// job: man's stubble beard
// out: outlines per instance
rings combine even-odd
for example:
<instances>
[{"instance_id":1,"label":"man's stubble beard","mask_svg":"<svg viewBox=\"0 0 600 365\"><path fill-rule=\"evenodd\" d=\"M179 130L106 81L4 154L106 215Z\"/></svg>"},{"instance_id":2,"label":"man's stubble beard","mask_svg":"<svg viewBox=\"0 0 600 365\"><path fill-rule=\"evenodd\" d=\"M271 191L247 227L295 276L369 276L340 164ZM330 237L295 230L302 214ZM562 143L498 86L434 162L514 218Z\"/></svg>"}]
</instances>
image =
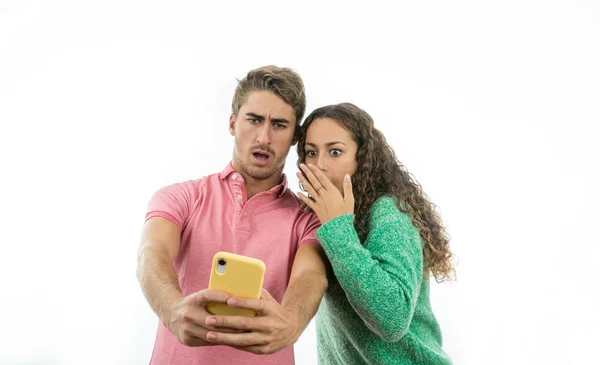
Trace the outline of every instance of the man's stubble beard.
<instances>
[{"instance_id":1,"label":"man's stubble beard","mask_svg":"<svg viewBox=\"0 0 600 365\"><path fill-rule=\"evenodd\" d=\"M272 156L271 156L275 161L275 165L273 169L266 171L262 168L254 166L252 166L251 160L252 158L249 152L252 148L249 149L246 155L249 161L244 162L243 156L237 152L238 150L236 145L234 148L234 155L237 159L238 164L243 171L246 176L250 177L257 180L265 180L273 176L279 169L281 174L283 171L287 157L292 146L291 143L288 148L284 153L285 157L281 158L277 157L274 150L270 149Z\"/></svg>"},{"instance_id":2,"label":"man's stubble beard","mask_svg":"<svg viewBox=\"0 0 600 365\"><path fill-rule=\"evenodd\" d=\"M285 163L285 159L282 161L277 158L275 165L272 169L267 170L264 168L254 166L250 163L245 163L240 160L240 165L245 174L250 177L257 180L265 180L271 177L279 171L283 172L283 170Z\"/></svg>"}]
</instances>

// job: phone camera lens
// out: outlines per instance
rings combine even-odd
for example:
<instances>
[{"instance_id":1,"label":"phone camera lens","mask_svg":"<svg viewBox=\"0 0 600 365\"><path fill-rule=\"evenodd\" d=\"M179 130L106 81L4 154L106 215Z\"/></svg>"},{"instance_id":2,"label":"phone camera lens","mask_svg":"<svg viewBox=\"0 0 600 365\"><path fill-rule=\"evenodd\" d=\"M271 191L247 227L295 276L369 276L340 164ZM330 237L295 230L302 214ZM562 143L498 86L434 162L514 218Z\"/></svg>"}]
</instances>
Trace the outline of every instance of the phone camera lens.
<instances>
[{"instance_id":1,"label":"phone camera lens","mask_svg":"<svg viewBox=\"0 0 600 365\"><path fill-rule=\"evenodd\" d=\"M222 266L224 266L226 264L226 260L221 258L221 259L218 260L218 264Z\"/></svg>"}]
</instances>

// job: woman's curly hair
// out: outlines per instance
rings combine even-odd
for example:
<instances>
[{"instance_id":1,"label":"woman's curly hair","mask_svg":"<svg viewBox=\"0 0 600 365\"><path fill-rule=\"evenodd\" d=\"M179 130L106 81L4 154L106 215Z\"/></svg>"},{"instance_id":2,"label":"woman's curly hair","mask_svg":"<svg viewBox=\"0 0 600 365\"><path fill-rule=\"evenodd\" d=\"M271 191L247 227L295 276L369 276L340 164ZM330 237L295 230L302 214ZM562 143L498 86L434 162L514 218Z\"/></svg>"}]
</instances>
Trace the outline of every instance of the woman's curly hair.
<instances>
[{"instance_id":1,"label":"woman's curly hair","mask_svg":"<svg viewBox=\"0 0 600 365\"><path fill-rule=\"evenodd\" d=\"M342 103L322 107L313 111L303 122L299 136L298 147L298 166L305 161L306 154L305 147L307 129L314 120L320 118L329 118L336 121L351 134L358 147L356 154L357 169L352 177L353 188L355 199L355 220L354 225L360 239L363 243L368 234L369 216L370 209L375 201L382 196L395 196L401 211L410 214L413 224L419 231L424 243L423 251L425 272L430 271L438 282L455 279L455 272L452 262L453 256L449 247L449 237L435 206L422 190L421 186L398 159L381 132L375 128L373 119L365 111L350 103Z\"/></svg>"}]
</instances>

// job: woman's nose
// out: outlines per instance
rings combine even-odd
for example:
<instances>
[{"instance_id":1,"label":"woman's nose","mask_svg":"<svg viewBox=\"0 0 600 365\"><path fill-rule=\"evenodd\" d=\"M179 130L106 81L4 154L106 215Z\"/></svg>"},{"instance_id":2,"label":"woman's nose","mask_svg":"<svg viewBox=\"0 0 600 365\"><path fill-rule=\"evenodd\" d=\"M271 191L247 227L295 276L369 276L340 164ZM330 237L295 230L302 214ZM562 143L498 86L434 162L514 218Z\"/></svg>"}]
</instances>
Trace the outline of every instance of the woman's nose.
<instances>
[{"instance_id":1,"label":"woman's nose","mask_svg":"<svg viewBox=\"0 0 600 365\"><path fill-rule=\"evenodd\" d=\"M328 169L328 165L326 157L320 155L317 161L317 167L324 172L326 172Z\"/></svg>"}]
</instances>

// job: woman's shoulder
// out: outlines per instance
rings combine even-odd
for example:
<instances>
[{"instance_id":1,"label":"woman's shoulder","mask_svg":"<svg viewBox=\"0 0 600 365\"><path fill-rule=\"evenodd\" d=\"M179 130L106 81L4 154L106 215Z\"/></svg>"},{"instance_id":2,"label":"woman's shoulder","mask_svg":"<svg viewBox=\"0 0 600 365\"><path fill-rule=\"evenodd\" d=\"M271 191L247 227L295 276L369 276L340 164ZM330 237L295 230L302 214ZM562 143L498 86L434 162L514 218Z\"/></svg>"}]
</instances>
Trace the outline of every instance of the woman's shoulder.
<instances>
[{"instance_id":1,"label":"woman's shoulder","mask_svg":"<svg viewBox=\"0 0 600 365\"><path fill-rule=\"evenodd\" d=\"M398 203L396 197L390 195L386 195L378 198L374 201L370 209L371 219L382 218L389 216L402 215L407 213L402 212L398 207Z\"/></svg>"},{"instance_id":2,"label":"woman's shoulder","mask_svg":"<svg viewBox=\"0 0 600 365\"><path fill-rule=\"evenodd\" d=\"M400 210L396 197L390 195L386 195L378 198L373 204L370 210L370 220L371 226L384 223L396 222L403 226L409 226L414 229L410 214Z\"/></svg>"}]
</instances>

